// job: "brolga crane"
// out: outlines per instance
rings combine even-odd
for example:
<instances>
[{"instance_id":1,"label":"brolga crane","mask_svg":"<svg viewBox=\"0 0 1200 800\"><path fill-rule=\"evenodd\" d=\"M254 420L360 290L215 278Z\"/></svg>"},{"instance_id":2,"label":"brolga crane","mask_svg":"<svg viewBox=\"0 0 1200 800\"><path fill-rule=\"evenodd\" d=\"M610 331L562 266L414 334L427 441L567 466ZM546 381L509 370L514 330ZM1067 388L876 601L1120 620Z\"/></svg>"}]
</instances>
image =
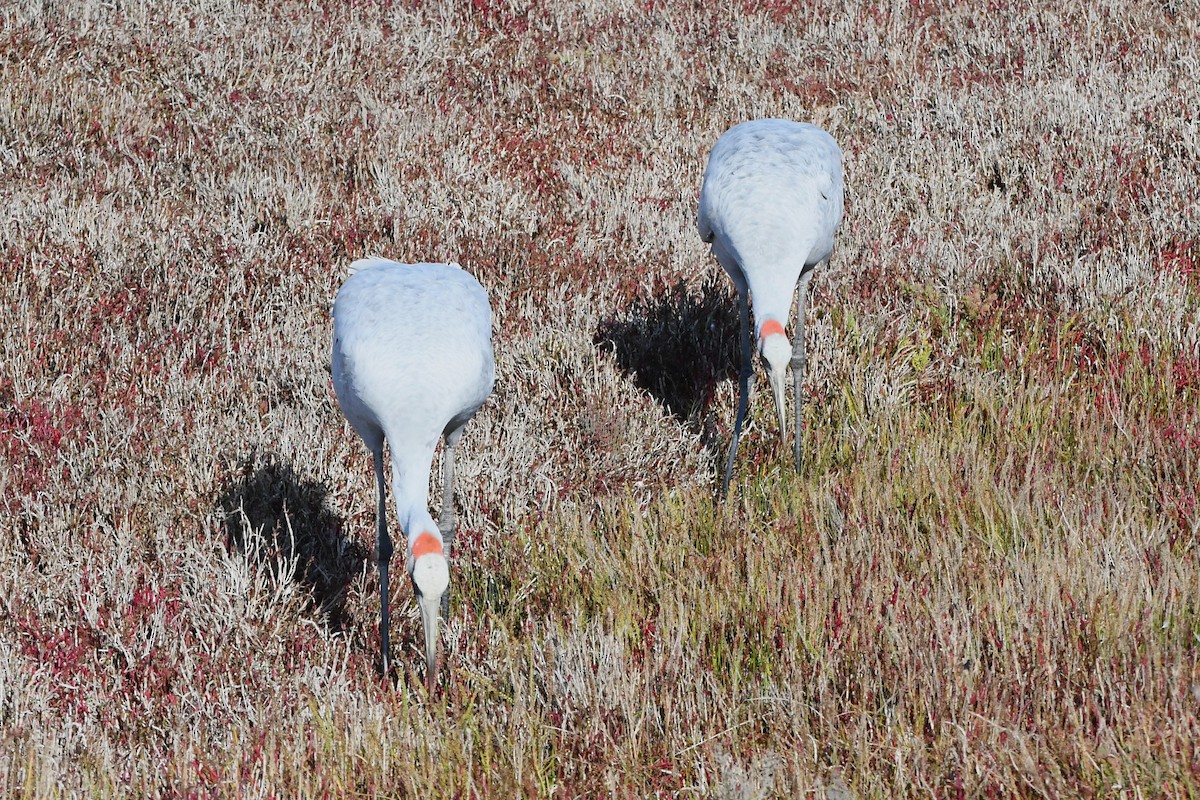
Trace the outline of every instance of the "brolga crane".
<instances>
[{"instance_id":1,"label":"brolga crane","mask_svg":"<svg viewBox=\"0 0 1200 800\"><path fill-rule=\"evenodd\" d=\"M710 155L700 195L698 221L700 235L734 283L738 293L741 336L741 364L738 408L721 490L723 496L727 493L748 403L748 386L752 371L749 314L752 301L759 352L765 363L777 410L781 441L786 445L785 382L789 364L793 374L795 402L794 457L797 471L801 463L802 388L806 365L804 334L807 288L814 271L828 262L843 212L843 184L840 148L829 134L815 125L779 119L765 119L739 123L720 136ZM793 346L786 335L794 292L798 294L796 331Z\"/></svg>"},{"instance_id":2,"label":"brolga crane","mask_svg":"<svg viewBox=\"0 0 1200 800\"><path fill-rule=\"evenodd\" d=\"M477 280L454 264L401 264L380 258L355 261L334 302L332 378L340 409L372 453L377 487L376 547L381 589L381 653L384 675L389 671L389 568L394 546L387 530L383 446L386 439L391 457L393 491L399 525L407 541L407 566L423 624L427 689L433 693L437 674L437 617L448 612L449 564L455 533L453 493L455 447L466 425L490 394L494 380L494 361L491 343L491 312L486 293ZM444 438L442 506L436 525L428 508L429 474L438 437Z\"/></svg>"}]
</instances>

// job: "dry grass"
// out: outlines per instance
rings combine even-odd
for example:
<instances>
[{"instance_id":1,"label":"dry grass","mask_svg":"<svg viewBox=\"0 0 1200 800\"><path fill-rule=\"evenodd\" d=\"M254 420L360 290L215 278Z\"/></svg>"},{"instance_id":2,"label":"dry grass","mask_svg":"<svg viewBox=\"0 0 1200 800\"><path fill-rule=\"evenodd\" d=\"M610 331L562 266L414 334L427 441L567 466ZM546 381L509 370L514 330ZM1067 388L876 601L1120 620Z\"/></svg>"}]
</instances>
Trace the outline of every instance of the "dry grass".
<instances>
[{"instance_id":1,"label":"dry grass","mask_svg":"<svg viewBox=\"0 0 1200 800\"><path fill-rule=\"evenodd\" d=\"M47 3L0 6L0 501L0 791L9 796L345 797L1200 796L1200 464L1200 28L1185 3L1111 0L976 4L569 2L542 0L406 3ZM405 260L459 260L490 289L496 318L497 388L461 447L461 540L442 694L430 701L421 689L415 614L395 621L402 673L390 682L376 671L377 576L368 554L373 510L369 458L335 408L328 375L328 306L347 262L370 252ZM795 477L758 391L733 502L713 505L714 478L732 419L735 359L730 289L693 229L697 193L707 149L733 121L781 115L824 124L844 147L849 206L832 267L814 282L805 472Z\"/></svg>"}]
</instances>

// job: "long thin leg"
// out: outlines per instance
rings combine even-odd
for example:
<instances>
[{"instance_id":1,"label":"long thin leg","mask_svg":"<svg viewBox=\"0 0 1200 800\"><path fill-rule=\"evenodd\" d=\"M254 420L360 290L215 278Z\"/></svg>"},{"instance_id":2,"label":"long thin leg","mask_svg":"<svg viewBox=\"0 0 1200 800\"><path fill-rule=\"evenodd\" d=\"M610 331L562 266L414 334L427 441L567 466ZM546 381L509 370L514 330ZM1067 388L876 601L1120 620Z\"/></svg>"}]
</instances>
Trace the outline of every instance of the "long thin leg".
<instances>
[{"instance_id":1,"label":"long thin leg","mask_svg":"<svg viewBox=\"0 0 1200 800\"><path fill-rule=\"evenodd\" d=\"M443 453L443 496L438 526L443 538L446 559L449 560L453 551L456 529L453 495L455 449L465 425L446 435ZM450 587L442 594L441 614L444 619L449 617Z\"/></svg>"},{"instance_id":2,"label":"long thin leg","mask_svg":"<svg viewBox=\"0 0 1200 800\"><path fill-rule=\"evenodd\" d=\"M794 459L796 472L800 471L802 463L802 417L804 401L803 387L806 375L806 355L805 332L806 308L809 283L815 268L802 274L798 283L797 322L793 345L793 352L790 364L792 369L794 386L794 406L795 422Z\"/></svg>"},{"instance_id":3,"label":"long thin leg","mask_svg":"<svg viewBox=\"0 0 1200 800\"><path fill-rule=\"evenodd\" d=\"M373 451L374 468L376 476L378 489L376 549L380 576L381 612L380 628L382 669L385 677L388 673L390 664L389 589L389 568L393 550L393 544L387 530L386 517L386 494L382 447Z\"/></svg>"},{"instance_id":4,"label":"long thin leg","mask_svg":"<svg viewBox=\"0 0 1200 800\"><path fill-rule=\"evenodd\" d=\"M753 367L749 327L749 307L748 292L739 292L739 311L741 330L741 369L739 379L739 402L721 492L722 498L727 495L736 456L737 447L741 429L747 411L749 382Z\"/></svg>"},{"instance_id":5,"label":"long thin leg","mask_svg":"<svg viewBox=\"0 0 1200 800\"><path fill-rule=\"evenodd\" d=\"M446 555L448 559L452 551L456 531L453 494L455 454L455 448L462 434L463 426L445 436L445 445L443 453L443 497L438 525L443 538L446 549Z\"/></svg>"}]
</instances>

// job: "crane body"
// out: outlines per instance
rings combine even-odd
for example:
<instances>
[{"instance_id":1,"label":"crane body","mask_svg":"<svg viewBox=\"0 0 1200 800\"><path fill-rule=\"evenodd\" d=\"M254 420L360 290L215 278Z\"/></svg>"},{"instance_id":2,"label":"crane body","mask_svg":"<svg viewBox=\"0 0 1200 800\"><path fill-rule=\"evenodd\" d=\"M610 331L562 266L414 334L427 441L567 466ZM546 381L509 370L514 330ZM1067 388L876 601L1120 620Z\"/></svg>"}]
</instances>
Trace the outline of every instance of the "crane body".
<instances>
[{"instance_id":1,"label":"crane body","mask_svg":"<svg viewBox=\"0 0 1200 800\"><path fill-rule=\"evenodd\" d=\"M436 678L437 614L448 610L449 562L455 531L453 503L454 450L465 426L490 394L494 380L494 361L491 343L491 313L486 293L476 279L453 264L401 264L377 257L355 262L334 303L332 370L335 393L342 412L371 452L377 485L376 554L380 571L382 663L386 675L389 664L389 571L393 545L387 530L383 445L386 440L391 456L393 493L399 526L406 537L407 567L422 616L426 656L426 682L432 693ZM429 475L438 439L445 439L441 516L436 524L428 508Z\"/></svg>"},{"instance_id":2,"label":"crane body","mask_svg":"<svg viewBox=\"0 0 1200 800\"><path fill-rule=\"evenodd\" d=\"M764 119L741 123L724 132L712 149L704 176L697 219L700 234L733 282L738 293L742 356L738 409L721 491L727 493L748 401L748 386L752 371L749 327L751 302L759 352L766 364L778 415L781 439L786 439L784 389L787 367L792 369L795 394L795 463L799 470L801 455L802 388L806 364L804 326L808 284L815 270L829 261L843 213L843 180L840 148L829 134L815 125L778 119ZM797 326L794 344L788 341L786 332L797 290Z\"/></svg>"}]
</instances>

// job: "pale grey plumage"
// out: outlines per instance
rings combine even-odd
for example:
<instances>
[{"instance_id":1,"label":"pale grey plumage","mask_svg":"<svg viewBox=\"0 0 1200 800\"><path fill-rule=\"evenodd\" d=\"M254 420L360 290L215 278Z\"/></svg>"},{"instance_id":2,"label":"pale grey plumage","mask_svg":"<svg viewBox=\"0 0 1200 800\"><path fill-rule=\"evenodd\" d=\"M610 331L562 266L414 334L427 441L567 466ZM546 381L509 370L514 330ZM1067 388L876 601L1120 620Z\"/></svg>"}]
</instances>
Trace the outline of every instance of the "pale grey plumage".
<instances>
[{"instance_id":1,"label":"pale grey plumage","mask_svg":"<svg viewBox=\"0 0 1200 800\"><path fill-rule=\"evenodd\" d=\"M453 550L454 524L452 496L454 449L464 427L489 395L494 381L494 362L491 344L491 314L486 292L474 277L452 264L402 264L377 258L355 262L335 299L332 366L334 389L343 413L372 452L377 482L377 552L381 581L381 648L385 673L389 662L388 577L392 546L386 527L383 444L386 439L391 454L393 491L399 524L407 539L408 568L421 609L426 643L427 679L431 692L436 673L436 614L448 598L448 558ZM438 438L445 438L442 511L440 523L435 524L428 508L428 479ZM436 539L437 550L413 556L414 544L426 534Z\"/></svg>"},{"instance_id":2,"label":"pale grey plumage","mask_svg":"<svg viewBox=\"0 0 1200 800\"><path fill-rule=\"evenodd\" d=\"M843 212L842 154L833 138L818 126L777 119L748 121L733 127L719 138L710 155L701 192L698 216L699 233L734 283L739 296L742 354L738 410L721 492L727 492L747 404L749 379L752 372L749 331L750 305L752 301L760 353L766 362L778 413L781 438L786 436L783 387L787 366L792 367L796 398L794 451L797 469L800 464L802 387L806 360L804 348L804 316L808 281L817 267L828 262ZM784 332L789 321L793 294L799 288L796 343L791 347Z\"/></svg>"}]
</instances>

